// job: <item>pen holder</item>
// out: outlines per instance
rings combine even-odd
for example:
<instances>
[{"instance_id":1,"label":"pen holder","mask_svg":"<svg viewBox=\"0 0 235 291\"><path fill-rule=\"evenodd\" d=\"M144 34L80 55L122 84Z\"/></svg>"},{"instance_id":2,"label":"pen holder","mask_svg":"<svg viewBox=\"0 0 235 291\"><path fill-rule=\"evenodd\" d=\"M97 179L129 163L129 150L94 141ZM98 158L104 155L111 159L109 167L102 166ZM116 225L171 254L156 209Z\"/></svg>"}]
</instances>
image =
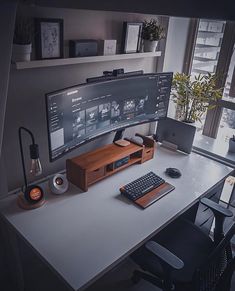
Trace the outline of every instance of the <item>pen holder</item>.
<instances>
[{"instance_id":1,"label":"pen holder","mask_svg":"<svg viewBox=\"0 0 235 291\"><path fill-rule=\"evenodd\" d=\"M231 153L235 153L235 139L231 138L229 140L229 147L228 151Z\"/></svg>"}]
</instances>

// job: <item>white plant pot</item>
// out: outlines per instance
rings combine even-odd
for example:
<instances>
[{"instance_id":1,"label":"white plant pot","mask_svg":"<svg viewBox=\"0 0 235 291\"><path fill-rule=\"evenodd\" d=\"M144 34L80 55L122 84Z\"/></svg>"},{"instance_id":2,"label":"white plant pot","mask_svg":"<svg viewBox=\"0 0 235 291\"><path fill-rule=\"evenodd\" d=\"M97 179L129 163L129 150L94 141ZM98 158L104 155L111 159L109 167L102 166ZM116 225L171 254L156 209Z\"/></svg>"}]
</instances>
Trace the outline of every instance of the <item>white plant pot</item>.
<instances>
[{"instance_id":1,"label":"white plant pot","mask_svg":"<svg viewBox=\"0 0 235 291\"><path fill-rule=\"evenodd\" d=\"M155 52L158 44L158 41L156 41L144 40L144 52Z\"/></svg>"},{"instance_id":2,"label":"white plant pot","mask_svg":"<svg viewBox=\"0 0 235 291\"><path fill-rule=\"evenodd\" d=\"M235 142L231 137L229 140L229 150L228 151L232 153L235 153Z\"/></svg>"},{"instance_id":3,"label":"white plant pot","mask_svg":"<svg viewBox=\"0 0 235 291\"><path fill-rule=\"evenodd\" d=\"M15 62L26 61L30 61L31 51L32 53L32 44L23 45L17 44L13 44L12 53L12 61Z\"/></svg>"}]
</instances>

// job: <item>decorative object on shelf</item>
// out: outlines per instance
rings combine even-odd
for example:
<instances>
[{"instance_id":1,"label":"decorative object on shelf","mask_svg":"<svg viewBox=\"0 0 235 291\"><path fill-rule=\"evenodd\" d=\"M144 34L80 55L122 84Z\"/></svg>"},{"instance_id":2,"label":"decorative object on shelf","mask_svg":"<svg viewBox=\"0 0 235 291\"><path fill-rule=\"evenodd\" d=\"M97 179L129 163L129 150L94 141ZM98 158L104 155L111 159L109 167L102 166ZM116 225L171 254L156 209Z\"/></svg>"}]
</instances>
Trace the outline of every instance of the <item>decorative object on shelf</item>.
<instances>
[{"instance_id":1,"label":"decorative object on shelf","mask_svg":"<svg viewBox=\"0 0 235 291\"><path fill-rule=\"evenodd\" d=\"M32 50L32 30L33 26L32 23L32 19L24 17L21 17L17 16L15 26L13 42L12 55L12 61L15 62L21 62L30 61L31 54Z\"/></svg>"},{"instance_id":2,"label":"decorative object on shelf","mask_svg":"<svg viewBox=\"0 0 235 291\"><path fill-rule=\"evenodd\" d=\"M176 73L173 78L171 94L173 98L173 102L177 104L177 109L176 118L184 122L192 123L196 121L200 122L203 115L207 109L212 109L216 107L216 102L222 98L222 89L216 87L217 78L215 74L211 74L209 73L205 75L200 74L194 77L180 73Z\"/></svg>"},{"instance_id":3,"label":"decorative object on shelf","mask_svg":"<svg viewBox=\"0 0 235 291\"><path fill-rule=\"evenodd\" d=\"M69 187L68 181L65 175L61 174L57 174L50 178L49 182L49 186L52 193L57 194L57 195L65 193L68 189L68 185Z\"/></svg>"},{"instance_id":4,"label":"decorative object on shelf","mask_svg":"<svg viewBox=\"0 0 235 291\"><path fill-rule=\"evenodd\" d=\"M20 127L18 131L19 140L21 157L22 165L24 180L24 185L23 189L24 195L20 194L18 197L18 202L19 206L25 209L31 209L39 207L44 204L45 201L43 192L42 188L37 185L28 185L25 166L22 139L22 131L26 132L30 135L32 142L30 146L30 151L31 165L30 172L33 176L37 176L42 174L42 169L41 164L39 158L39 148L35 141L34 137L31 131L24 127Z\"/></svg>"},{"instance_id":5,"label":"decorative object on shelf","mask_svg":"<svg viewBox=\"0 0 235 291\"><path fill-rule=\"evenodd\" d=\"M235 135L233 135L233 137L229 139L229 147L228 151L232 153L235 153Z\"/></svg>"},{"instance_id":6,"label":"decorative object on shelf","mask_svg":"<svg viewBox=\"0 0 235 291\"><path fill-rule=\"evenodd\" d=\"M86 39L83 39L79 40L70 40L69 43L69 56L72 57L82 57L93 56L97 56L98 52L98 41L96 40Z\"/></svg>"},{"instance_id":7,"label":"decorative object on shelf","mask_svg":"<svg viewBox=\"0 0 235 291\"><path fill-rule=\"evenodd\" d=\"M99 45L99 54L102 55L114 55L116 54L116 50L117 42L116 40L100 40Z\"/></svg>"},{"instance_id":8,"label":"decorative object on shelf","mask_svg":"<svg viewBox=\"0 0 235 291\"><path fill-rule=\"evenodd\" d=\"M158 44L158 41L164 38L165 38L164 28L159 24L157 19L152 19L149 21L144 21L142 31L142 38L144 41L144 52L155 52Z\"/></svg>"},{"instance_id":9,"label":"decorative object on shelf","mask_svg":"<svg viewBox=\"0 0 235 291\"><path fill-rule=\"evenodd\" d=\"M63 19L57 19L39 18L35 18L35 46L36 58L39 59L50 59L63 58Z\"/></svg>"},{"instance_id":10,"label":"decorative object on shelf","mask_svg":"<svg viewBox=\"0 0 235 291\"><path fill-rule=\"evenodd\" d=\"M124 22L123 25L122 47L122 53L135 53L140 51L140 44L142 28L143 23L141 22L131 23L133 22Z\"/></svg>"}]
</instances>

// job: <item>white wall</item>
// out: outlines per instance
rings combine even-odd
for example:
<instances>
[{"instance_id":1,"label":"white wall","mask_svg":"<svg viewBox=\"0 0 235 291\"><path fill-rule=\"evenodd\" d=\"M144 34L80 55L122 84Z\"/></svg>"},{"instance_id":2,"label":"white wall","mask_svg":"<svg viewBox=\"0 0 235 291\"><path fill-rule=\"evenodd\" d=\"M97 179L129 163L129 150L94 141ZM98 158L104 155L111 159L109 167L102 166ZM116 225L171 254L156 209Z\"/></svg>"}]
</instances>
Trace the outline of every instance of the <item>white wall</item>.
<instances>
[{"instance_id":1,"label":"white wall","mask_svg":"<svg viewBox=\"0 0 235 291\"><path fill-rule=\"evenodd\" d=\"M166 44L164 61L163 66L163 71L176 73L177 72L183 72L183 70L185 59L185 54L187 46L188 37L190 26L190 19L188 18L170 17L168 27L168 32ZM169 103L168 113L168 117L175 118L176 108L175 104L171 99ZM156 123L151 123L150 131L153 135L156 131Z\"/></svg>"},{"instance_id":2,"label":"white wall","mask_svg":"<svg viewBox=\"0 0 235 291\"><path fill-rule=\"evenodd\" d=\"M178 72L183 72L183 70L185 59L185 55L187 44L188 36L190 25L190 19L186 18L170 17L168 29L168 39L167 37L165 56L163 68L164 71L171 71L175 73ZM168 112L168 116L174 118L175 116L175 104L170 100Z\"/></svg>"},{"instance_id":3,"label":"white wall","mask_svg":"<svg viewBox=\"0 0 235 291\"><path fill-rule=\"evenodd\" d=\"M184 18L170 17L168 29L168 36L166 44L166 49L164 63L164 71L182 72L183 68L185 55L185 51L187 44L188 32L189 34L190 19L188 18Z\"/></svg>"},{"instance_id":4,"label":"white wall","mask_svg":"<svg viewBox=\"0 0 235 291\"><path fill-rule=\"evenodd\" d=\"M24 126L30 129L34 133L36 140L40 148L40 156L44 171L42 175L46 176L64 169L66 159L97 147L112 141L113 133L95 140L66 155L66 156L52 163L49 162L46 119L45 98L45 93L69 86L85 82L86 78L101 75L104 70L111 70L115 68L123 68L127 71L130 71L142 69L146 72L154 72L156 69L156 58L152 59L141 59L135 60L76 65L24 70L16 70L12 68L10 75L10 80L7 105L5 125L3 145L3 152L6 162L6 168L9 190L21 186L23 180L20 160L17 131L19 126ZM154 17L150 15L131 14L116 12L110 12L47 8L41 8L33 7L22 12L37 17L60 18L64 18L64 30L65 46L69 39L90 38L88 39L109 38L116 38L120 44L122 33L122 21L140 21ZM149 125L144 125L137 128L132 128L126 131L128 135L133 135L137 131L147 135L149 129ZM30 141L25 135L25 144L26 155L28 158L28 145Z\"/></svg>"},{"instance_id":5,"label":"white wall","mask_svg":"<svg viewBox=\"0 0 235 291\"><path fill-rule=\"evenodd\" d=\"M4 158L2 152L2 146L4 127L5 116L5 112L7 100L7 94L9 78L12 43L14 28L14 24L16 9L16 3L12 2L8 4L5 0L0 3L0 32L1 38L0 53L1 51L0 58L0 196L7 194L7 182L5 174Z\"/></svg>"}]
</instances>

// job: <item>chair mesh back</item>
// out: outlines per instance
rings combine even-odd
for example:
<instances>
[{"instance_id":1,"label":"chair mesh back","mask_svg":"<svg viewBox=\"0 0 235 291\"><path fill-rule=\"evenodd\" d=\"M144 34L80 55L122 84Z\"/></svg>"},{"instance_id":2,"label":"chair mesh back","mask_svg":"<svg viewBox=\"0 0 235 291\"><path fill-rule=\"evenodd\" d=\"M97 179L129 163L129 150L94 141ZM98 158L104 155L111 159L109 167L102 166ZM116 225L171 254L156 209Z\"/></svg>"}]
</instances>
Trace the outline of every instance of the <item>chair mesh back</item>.
<instances>
[{"instance_id":1,"label":"chair mesh back","mask_svg":"<svg viewBox=\"0 0 235 291\"><path fill-rule=\"evenodd\" d=\"M232 251L230 243L230 240L234 232L234 225L227 234L225 238L217 245L212 253L208 256L208 260L201 265L195 272L193 280L195 288L194 291L211 291L216 290L219 282L231 263L233 258L232 255ZM226 291L225 290L220 291Z\"/></svg>"},{"instance_id":2,"label":"chair mesh back","mask_svg":"<svg viewBox=\"0 0 235 291\"><path fill-rule=\"evenodd\" d=\"M225 249L221 250L221 252L215 256L213 260L212 260L208 263L206 268L202 268L197 270L195 276L194 282L196 282L196 289L194 290L201 291L210 291L215 290L218 283L222 275L232 260L231 249L228 245Z\"/></svg>"}]
</instances>

